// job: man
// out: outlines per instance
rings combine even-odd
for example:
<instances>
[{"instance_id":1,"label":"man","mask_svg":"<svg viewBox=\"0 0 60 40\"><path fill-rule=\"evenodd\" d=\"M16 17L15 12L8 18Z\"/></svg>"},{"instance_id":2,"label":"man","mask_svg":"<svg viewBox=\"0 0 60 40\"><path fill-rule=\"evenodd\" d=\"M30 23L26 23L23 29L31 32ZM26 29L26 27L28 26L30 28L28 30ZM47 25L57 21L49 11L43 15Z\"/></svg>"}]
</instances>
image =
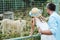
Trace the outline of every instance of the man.
<instances>
[{"instance_id":1,"label":"man","mask_svg":"<svg viewBox=\"0 0 60 40\"><path fill-rule=\"evenodd\" d=\"M54 35L56 39L56 40L60 40L58 35L59 35L60 22L60 17L56 11L55 13L56 5L52 3L49 3L47 6L47 12L50 16L48 22L49 28L51 29L47 30L43 30L45 31L40 30L41 34L52 35Z\"/></svg>"}]
</instances>

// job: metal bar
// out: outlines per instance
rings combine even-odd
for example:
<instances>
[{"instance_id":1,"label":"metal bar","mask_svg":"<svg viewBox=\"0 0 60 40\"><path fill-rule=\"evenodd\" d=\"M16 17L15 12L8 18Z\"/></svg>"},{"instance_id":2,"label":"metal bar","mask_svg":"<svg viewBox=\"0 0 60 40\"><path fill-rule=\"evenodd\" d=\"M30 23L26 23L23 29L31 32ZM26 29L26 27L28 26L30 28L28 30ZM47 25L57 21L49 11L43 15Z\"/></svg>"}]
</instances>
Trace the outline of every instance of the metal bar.
<instances>
[{"instance_id":1,"label":"metal bar","mask_svg":"<svg viewBox=\"0 0 60 40\"><path fill-rule=\"evenodd\" d=\"M52 0L53 3L56 4L56 12L60 13L59 12L59 0Z\"/></svg>"},{"instance_id":2,"label":"metal bar","mask_svg":"<svg viewBox=\"0 0 60 40\"><path fill-rule=\"evenodd\" d=\"M35 38L39 37L40 40L40 34L36 34L38 35L29 36L21 37L16 38L6 39L3 40L22 40L25 39L23 40L31 38Z\"/></svg>"}]
</instances>

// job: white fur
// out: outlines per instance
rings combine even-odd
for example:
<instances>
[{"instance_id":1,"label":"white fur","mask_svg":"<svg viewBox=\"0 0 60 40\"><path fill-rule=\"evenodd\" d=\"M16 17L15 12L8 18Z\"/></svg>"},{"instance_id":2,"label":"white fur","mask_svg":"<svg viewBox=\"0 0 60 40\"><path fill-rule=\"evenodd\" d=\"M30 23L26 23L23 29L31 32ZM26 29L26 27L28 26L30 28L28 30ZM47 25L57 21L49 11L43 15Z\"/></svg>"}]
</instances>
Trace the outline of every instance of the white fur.
<instances>
[{"instance_id":1,"label":"white fur","mask_svg":"<svg viewBox=\"0 0 60 40\"><path fill-rule=\"evenodd\" d=\"M24 27L25 29L26 25L26 20L13 20L7 19L3 19L1 23L3 35L5 30L6 31L9 32L7 31L12 30L12 32L16 31L20 33L22 33Z\"/></svg>"}]
</instances>

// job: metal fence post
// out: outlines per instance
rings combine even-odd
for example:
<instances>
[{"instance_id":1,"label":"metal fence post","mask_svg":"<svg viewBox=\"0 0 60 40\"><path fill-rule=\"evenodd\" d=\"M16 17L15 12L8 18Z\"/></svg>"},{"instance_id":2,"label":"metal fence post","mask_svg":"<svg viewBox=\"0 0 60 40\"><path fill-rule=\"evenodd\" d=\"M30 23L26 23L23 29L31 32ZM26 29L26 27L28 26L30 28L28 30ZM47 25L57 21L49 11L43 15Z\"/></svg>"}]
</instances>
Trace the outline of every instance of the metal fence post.
<instances>
[{"instance_id":1,"label":"metal fence post","mask_svg":"<svg viewBox=\"0 0 60 40\"><path fill-rule=\"evenodd\" d=\"M56 12L60 13L59 12L59 0L52 0L53 3L56 4Z\"/></svg>"}]
</instances>

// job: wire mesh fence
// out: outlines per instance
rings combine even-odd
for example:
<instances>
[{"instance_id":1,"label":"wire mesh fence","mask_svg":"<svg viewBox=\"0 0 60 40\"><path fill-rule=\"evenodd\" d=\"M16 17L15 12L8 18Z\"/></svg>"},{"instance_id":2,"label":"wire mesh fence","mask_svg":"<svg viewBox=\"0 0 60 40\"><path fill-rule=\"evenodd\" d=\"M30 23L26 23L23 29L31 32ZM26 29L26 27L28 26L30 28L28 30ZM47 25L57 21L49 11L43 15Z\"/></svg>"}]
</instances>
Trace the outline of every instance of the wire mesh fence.
<instances>
[{"instance_id":1,"label":"wire mesh fence","mask_svg":"<svg viewBox=\"0 0 60 40\"><path fill-rule=\"evenodd\" d=\"M43 4L42 3L46 2L46 0L41 2L42 1L36 1L32 0L34 1L27 0L29 1L25 0L0 0L0 6L1 4L0 9L0 13L1 13L5 11L11 11L18 10L25 9L29 7L39 7Z\"/></svg>"}]
</instances>

